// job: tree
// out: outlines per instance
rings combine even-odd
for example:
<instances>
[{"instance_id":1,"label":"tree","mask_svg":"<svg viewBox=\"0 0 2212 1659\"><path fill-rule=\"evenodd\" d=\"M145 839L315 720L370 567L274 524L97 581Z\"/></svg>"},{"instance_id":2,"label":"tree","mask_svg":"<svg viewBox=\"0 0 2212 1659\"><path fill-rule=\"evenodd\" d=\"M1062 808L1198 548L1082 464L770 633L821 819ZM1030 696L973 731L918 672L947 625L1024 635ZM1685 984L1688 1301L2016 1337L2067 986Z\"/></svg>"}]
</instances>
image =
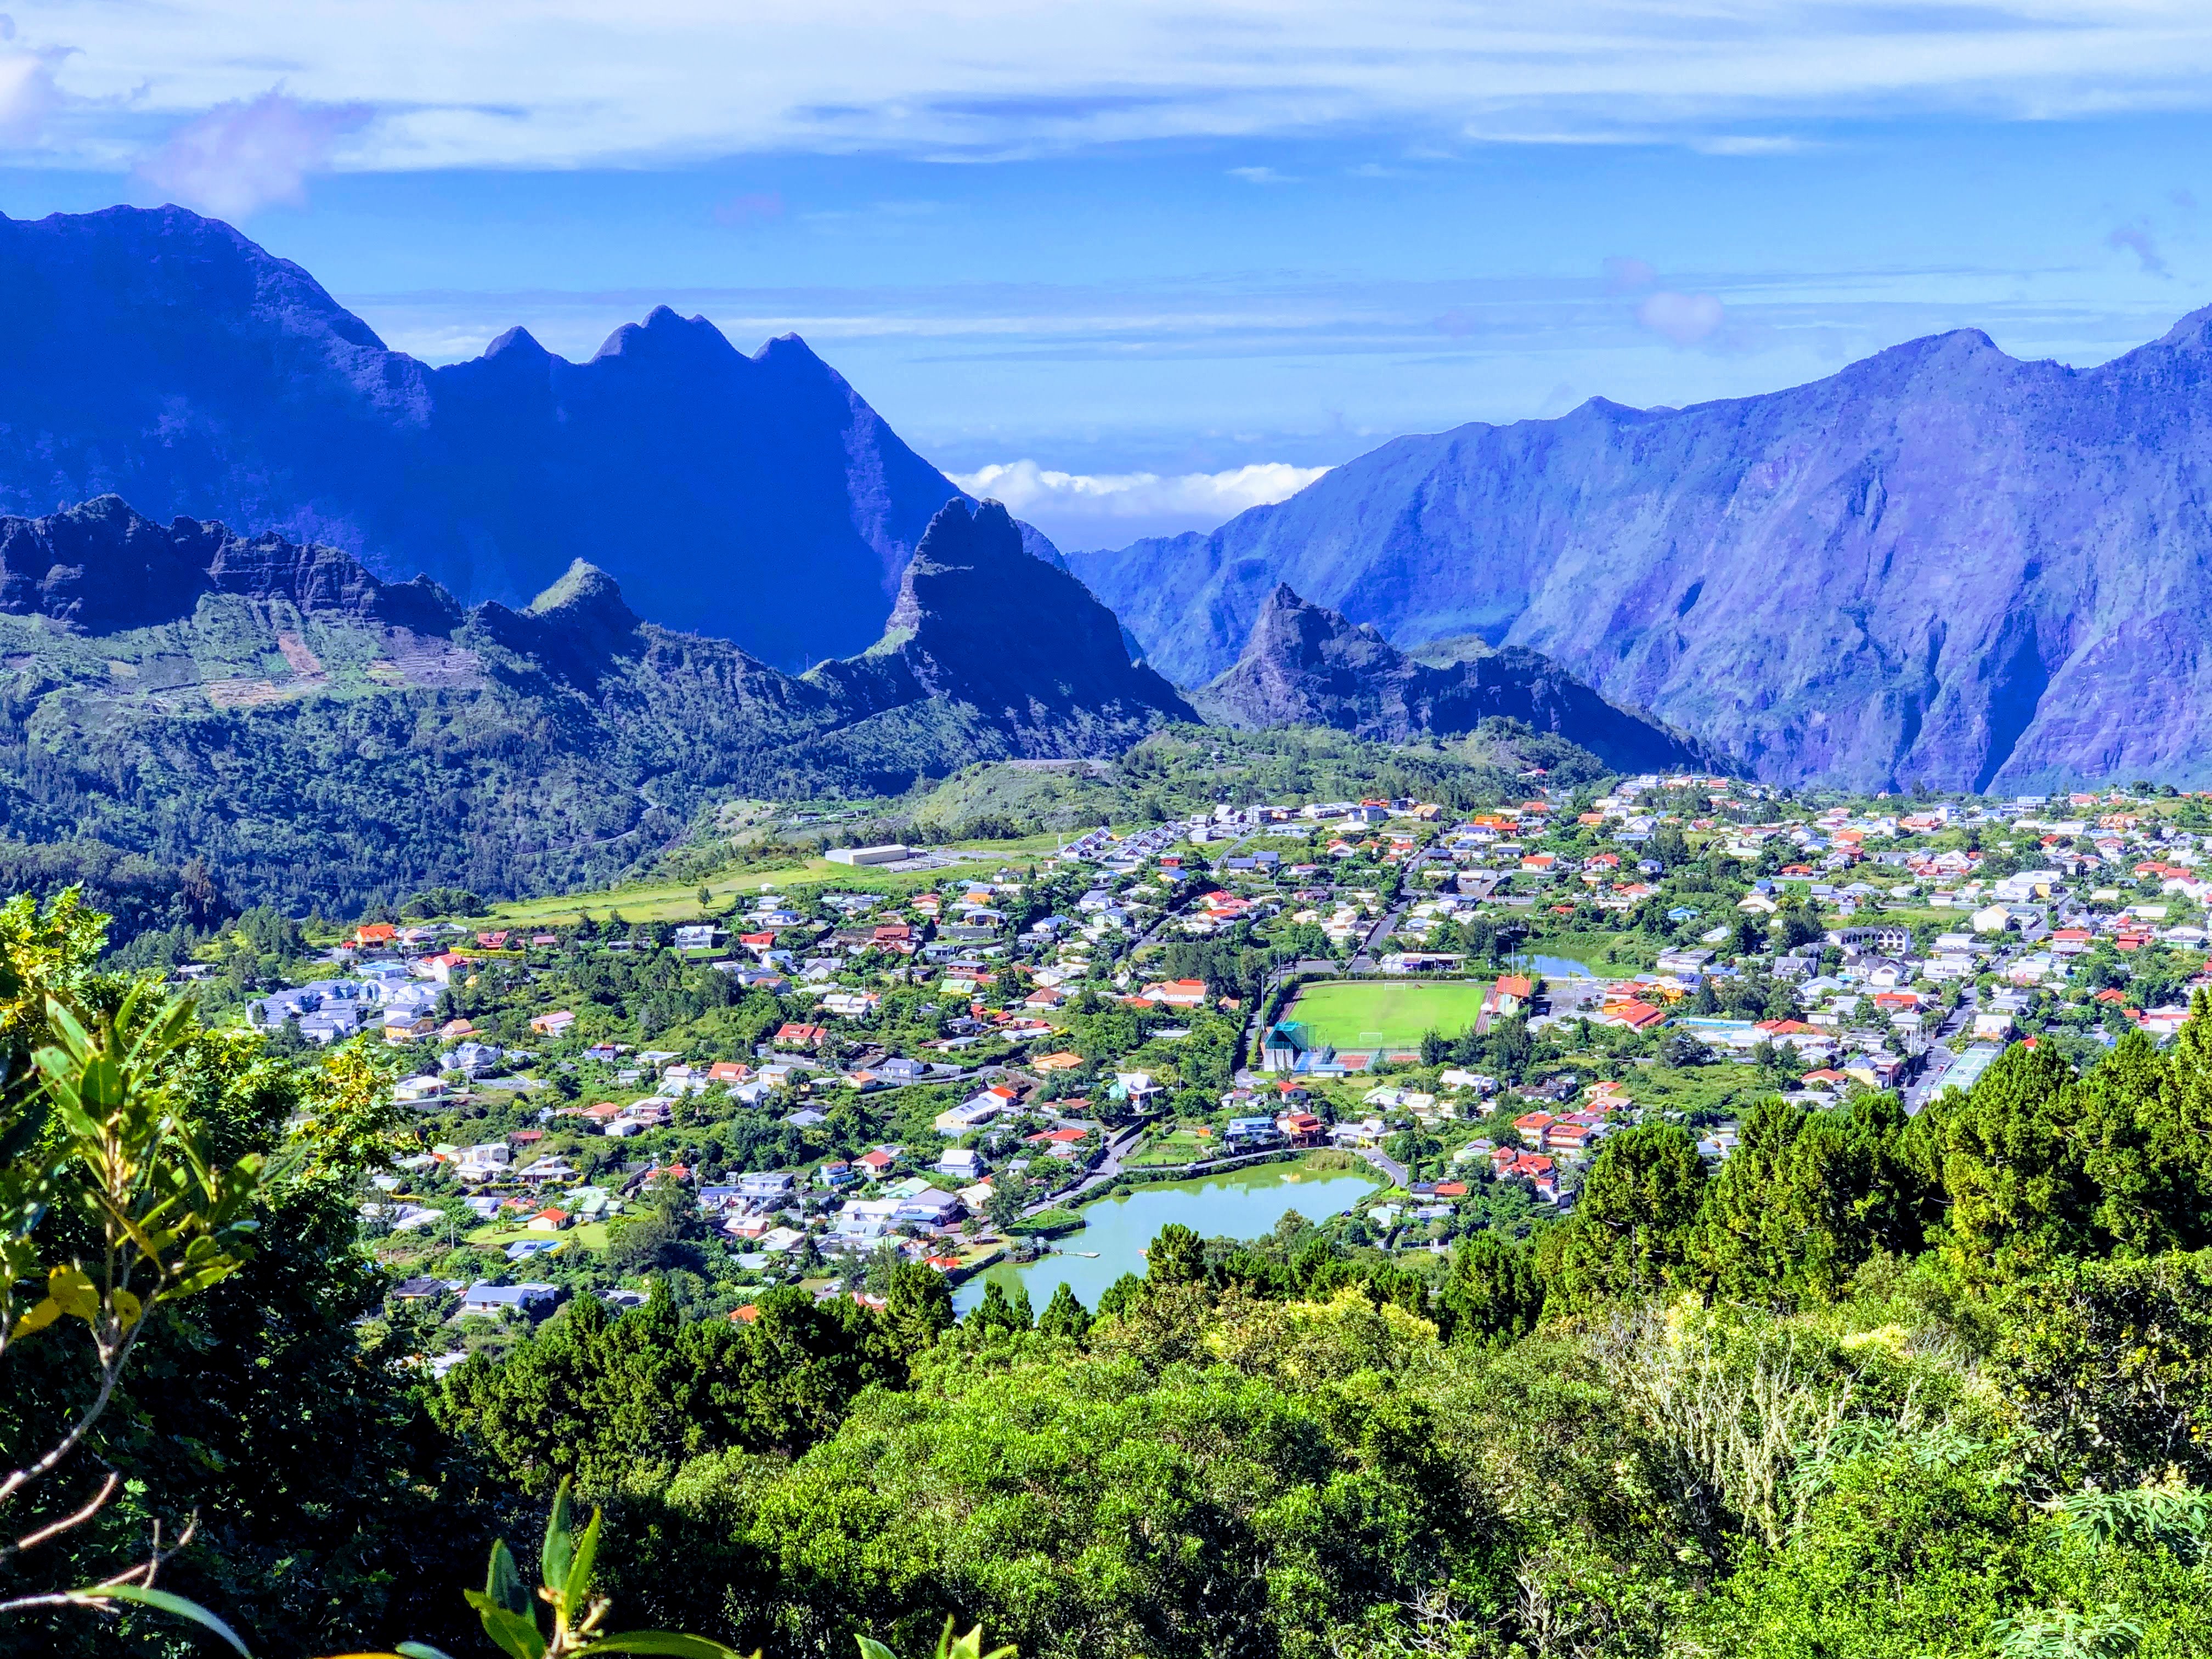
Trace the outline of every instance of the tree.
<instances>
[{"instance_id":1,"label":"tree","mask_svg":"<svg viewBox=\"0 0 2212 1659\"><path fill-rule=\"evenodd\" d=\"M21 1526L44 1528L80 1511L99 1486L84 1479L85 1462L115 1474L123 1498L6 1565L10 1594L55 1595L108 1577L160 1518L165 1553L179 1528L196 1526L191 1549L161 1565L166 1588L216 1607L262 1650L313 1651L459 1629L451 1598L428 1588L449 1582L481 1546L483 1506L455 1474L417 1395L419 1356L403 1326L366 1345L356 1328L380 1302L388 1281L356 1250L356 1184L387 1154L391 1107L380 1071L347 1048L310 1070L272 1060L251 1032L205 1030L187 1017L167 1054L139 1077L151 1083L160 1156L140 1169L148 1202L172 1190L171 1230L194 1207L155 1167L182 1172L185 1141L198 1142L210 1174L229 1181L261 1161L246 1212L252 1244L230 1271L190 1295L188 1320L132 1282L142 1315L125 1370L107 1382L95 1351L67 1341L75 1316L14 1344L0 1377L0 1468L23 1468L40 1454L36 1437L105 1398L73 1455L11 1500ZM103 919L66 893L44 911L21 899L0 910L0 1118L25 1109L31 1050L48 1045L47 998L70 1010L95 1044L137 1043L170 1016L96 964ZM12 1254L37 1244L42 1268L74 1261L102 1284L100 1228L76 1197L82 1176L65 1174L40 1220L9 1231ZM117 1634L70 1607L29 1614L9 1635L52 1655L113 1652ZM25 1170L18 1147L0 1159L11 1182Z\"/></svg>"},{"instance_id":2,"label":"tree","mask_svg":"<svg viewBox=\"0 0 2212 1659\"><path fill-rule=\"evenodd\" d=\"M1036 1326L1040 1333L1049 1337L1065 1337L1080 1342L1087 1336L1092 1322L1090 1314L1077 1297L1068 1284L1064 1281L1057 1286Z\"/></svg>"},{"instance_id":3,"label":"tree","mask_svg":"<svg viewBox=\"0 0 2212 1659\"><path fill-rule=\"evenodd\" d=\"M1595 1301L1644 1296L1684 1279L1689 1261L1689 1231L1705 1188L1706 1174L1691 1135L1677 1125L1645 1125L1608 1138L1591 1169L1572 1218L1547 1235L1540 1256L1548 1291L1571 1306L1587 1306Z\"/></svg>"},{"instance_id":4,"label":"tree","mask_svg":"<svg viewBox=\"0 0 2212 1659\"><path fill-rule=\"evenodd\" d=\"M921 1262L903 1262L892 1273L884 1316L898 1349L910 1356L924 1352L954 1322L951 1289L941 1273Z\"/></svg>"},{"instance_id":5,"label":"tree","mask_svg":"<svg viewBox=\"0 0 2212 1659\"><path fill-rule=\"evenodd\" d=\"M1025 1285L1017 1283L1010 1294L1000 1279L987 1279L982 1298L963 1322L964 1328L977 1336L988 1338L994 1334L1018 1334L1032 1329L1035 1322Z\"/></svg>"},{"instance_id":6,"label":"tree","mask_svg":"<svg viewBox=\"0 0 2212 1659\"><path fill-rule=\"evenodd\" d=\"M2083 1173L2097 1191L2094 1224L2116 1250L2138 1255L2212 1245L2212 1000L2201 990L2170 1053L2162 1056L2140 1030L2130 1030L2075 1090L2084 1144Z\"/></svg>"},{"instance_id":7,"label":"tree","mask_svg":"<svg viewBox=\"0 0 2212 1659\"><path fill-rule=\"evenodd\" d=\"M1200 1282L1206 1278L1204 1245L1198 1234L1185 1225L1171 1223L1164 1227L1154 1239L1147 1253L1146 1279L1152 1284L1167 1285Z\"/></svg>"},{"instance_id":8,"label":"tree","mask_svg":"<svg viewBox=\"0 0 2212 1659\"><path fill-rule=\"evenodd\" d=\"M1442 1306L1449 1313L1452 1340L1483 1346L1507 1346L1534 1328L1543 1308L1543 1289L1536 1273L1533 1250L1503 1240L1486 1230L1462 1242L1454 1251L1441 1296Z\"/></svg>"},{"instance_id":9,"label":"tree","mask_svg":"<svg viewBox=\"0 0 2212 1659\"><path fill-rule=\"evenodd\" d=\"M2089 1241L2097 1199L2075 1130L2079 1117L2071 1069L2053 1046L2015 1043L1999 1057L1969 1095L1950 1091L1923 1114L1918 1133L1930 1137L1948 1205L1947 1246L1956 1260L1974 1272L2007 1274L2034 1268L2081 1249Z\"/></svg>"},{"instance_id":10,"label":"tree","mask_svg":"<svg viewBox=\"0 0 2212 1659\"><path fill-rule=\"evenodd\" d=\"M1146 1280L1133 1273L1124 1273L1101 1294L1097 1310L1098 1317L1117 1316L1142 1302L1146 1292Z\"/></svg>"},{"instance_id":11,"label":"tree","mask_svg":"<svg viewBox=\"0 0 2212 1659\"><path fill-rule=\"evenodd\" d=\"M2064 1487L2090 1483L2109 1492L2130 1489L2177 1468L2195 1486L2212 1483L2212 1250L2146 1260L2063 1262L2050 1272L2022 1280L2006 1294L1992 1369L2023 1425L2036 1436L2054 1478Z\"/></svg>"}]
</instances>

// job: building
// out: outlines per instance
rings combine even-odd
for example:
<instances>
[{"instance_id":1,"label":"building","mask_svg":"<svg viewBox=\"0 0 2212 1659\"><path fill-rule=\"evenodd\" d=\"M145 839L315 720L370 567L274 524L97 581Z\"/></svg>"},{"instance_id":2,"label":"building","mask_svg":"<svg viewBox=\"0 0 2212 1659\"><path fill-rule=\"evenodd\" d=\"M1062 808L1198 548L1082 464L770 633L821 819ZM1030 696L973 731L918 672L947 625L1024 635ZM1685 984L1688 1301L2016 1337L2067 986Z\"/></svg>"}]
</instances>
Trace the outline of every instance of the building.
<instances>
[{"instance_id":1,"label":"building","mask_svg":"<svg viewBox=\"0 0 2212 1659\"><path fill-rule=\"evenodd\" d=\"M486 1281L477 1281L464 1293L460 1310L464 1316L503 1317L512 1315L527 1318L541 1317L557 1305L561 1294L558 1286L544 1283L527 1283L499 1286Z\"/></svg>"},{"instance_id":2,"label":"building","mask_svg":"<svg viewBox=\"0 0 2212 1659\"><path fill-rule=\"evenodd\" d=\"M915 849L899 844L893 843L861 848L842 848L827 849L823 855L830 862L852 866L867 866L896 863L915 856Z\"/></svg>"}]
</instances>

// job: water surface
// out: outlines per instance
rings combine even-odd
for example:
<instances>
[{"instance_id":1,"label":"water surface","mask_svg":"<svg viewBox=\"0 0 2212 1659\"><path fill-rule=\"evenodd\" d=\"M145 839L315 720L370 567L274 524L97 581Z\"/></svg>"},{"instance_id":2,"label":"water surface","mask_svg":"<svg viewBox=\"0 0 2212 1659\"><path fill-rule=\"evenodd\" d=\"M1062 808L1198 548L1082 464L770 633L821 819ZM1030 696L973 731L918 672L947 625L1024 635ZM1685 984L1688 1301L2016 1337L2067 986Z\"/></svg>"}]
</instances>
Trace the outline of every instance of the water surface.
<instances>
[{"instance_id":1,"label":"water surface","mask_svg":"<svg viewBox=\"0 0 2212 1659\"><path fill-rule=\"evenodd\" d=\"M1317 1170L1301 1162L1255 1165L1196 1180L1156 1182L1115 1194L1081 1208L1087 1225L1055 1241L1056 1252L1023 1266L1003 1262L955 1288L954 1308L963 1314L980 1302L987 1279L1026 1287L1033 1311L1041 1315L1059 1285L1066 1282L1086 1308L1095 1310L1100 1294L1125 1273L1145 1273L1144 1252L1162 1227L1178 1222L1204 1236L1253 1239L1268 1233L1292 1209L1315 1222L1349 1208L1377 1188L1378 1178L1365 1171Z\"/></svg>"}]
</instances>

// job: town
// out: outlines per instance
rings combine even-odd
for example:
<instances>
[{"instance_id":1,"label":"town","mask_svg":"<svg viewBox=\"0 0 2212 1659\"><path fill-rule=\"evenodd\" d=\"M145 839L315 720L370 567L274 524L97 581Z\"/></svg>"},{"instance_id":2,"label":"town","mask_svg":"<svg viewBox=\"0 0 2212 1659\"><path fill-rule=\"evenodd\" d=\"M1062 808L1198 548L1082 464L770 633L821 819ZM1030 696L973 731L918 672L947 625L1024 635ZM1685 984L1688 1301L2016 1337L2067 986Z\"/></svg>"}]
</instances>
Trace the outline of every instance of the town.
<instances>
[{"instance_id":1,"label":"town","mask_svg":"<svg viewBox=\"0 0 2212 1659\"><path fill-rule=\"evenodd\" d=\"M2207 800L2147 790L2010 799L1798 797L1721 777L1672 775L1557 789L1532 776L1524 799L1464 813L1407 798L1227 805L1163 823L966 848L825 847L805 874L701 893L692 920L626 922L619 893L551 921L450 918L361 921L319 949L300 934L278 988L243 993L240 1016L299 1051L365 1035L393 1066L415 1148L361 1195L362 1223L404 1301L438 1316L447 1369L580 1293L631 1306L663 1281L694 1316L745 1320L775 1285L880 1304L893 1267L919 1261L961 1286L962 1303L1055 1265L1093 1292L1144 1267L1139 1249L1082 1253L1086 1205L1144 1189L1163 1203L1237 1170L1273 1195L1264 1224L1329 1194L1329 1212L1295 1218L1349 1252L1384 1255L1436 1278L1453 1243L1487 1229L1524 1239L1566 1211L1607 1135L1648 1121L1686 1125L1712 1165L1730 1156L1742 1109L1774 1094L1815 1109L1893 1091L1910 1114L1945 1089L1968 1089L2010 1042L2057 1045L2078 1064L2130 1029L2169 1040L2206 973ZM180 970L213 996L239 972L219 949Z\"/></svg>"}]
</instances>

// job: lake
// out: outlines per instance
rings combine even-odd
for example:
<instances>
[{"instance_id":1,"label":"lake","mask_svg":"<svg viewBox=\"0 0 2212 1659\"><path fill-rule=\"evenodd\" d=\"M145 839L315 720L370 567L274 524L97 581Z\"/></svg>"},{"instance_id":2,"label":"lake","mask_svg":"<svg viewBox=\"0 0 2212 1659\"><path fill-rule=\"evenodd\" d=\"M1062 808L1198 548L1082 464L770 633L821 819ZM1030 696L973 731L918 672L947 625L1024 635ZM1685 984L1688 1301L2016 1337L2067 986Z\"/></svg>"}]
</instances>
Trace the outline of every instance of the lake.
<instances>
[{"instance_id":1,"label":"lake","mask_svg":"<svg viewBox=\"0 0 2212 1659\"><path fill-rule=\"evenodd\" d=\"M1095 1310L1100 1294L1125 1273L1145 1273L1144 1252L1164 1226L1178 1222L1208 1237L1256 1238L1271 1231L1283 1216L1293 1209L1314 1221L1347 1209L1378 1188L1380 1177L1364 1172L1317 1171L1301 1163L1259 1164L1197 1180L1156 1182L1117 1193L1082 1207L1086 1226L1056 1241L1056 1252L1028 1264L1000 1263L955 1288L955 1310L963 1314L981 1301L987 1279L1025 1286L1034 1311L1041 1315L1059 1285L1066 1282L1086 1309Z\"/></svg>"}]
</instances>

